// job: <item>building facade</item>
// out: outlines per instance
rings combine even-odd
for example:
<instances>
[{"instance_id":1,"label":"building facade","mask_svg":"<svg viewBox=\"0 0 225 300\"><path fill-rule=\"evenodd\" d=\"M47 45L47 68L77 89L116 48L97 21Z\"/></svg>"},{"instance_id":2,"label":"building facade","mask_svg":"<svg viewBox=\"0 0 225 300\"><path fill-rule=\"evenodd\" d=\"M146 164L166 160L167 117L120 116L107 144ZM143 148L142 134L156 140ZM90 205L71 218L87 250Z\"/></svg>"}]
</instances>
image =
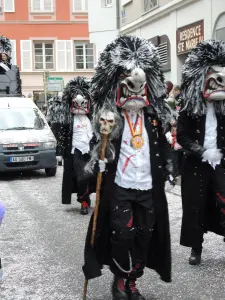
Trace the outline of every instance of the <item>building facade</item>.
<instances>
[{"instance_id":1,"label":"building facade","mask_svg":"<svg viewBox=\"0 0 225 300\"><path fill-rule=\"evenodd\" d=\"M119 33L120 19L119 20L120 12L120 5L119 1L115 0L88 0L88 10L89 26L90 42L96 45L96 55L97 59L102 51L106 46L109 43L117 37Z\"/></svg>"},{"instance_id":2,"label":"building facade","mask_svg":"<svg viewBox=\"0 0 225 300\"><path fill-rule=\"evenodd\" d=\"M176 84L180 84L182 66L190 50L200 41L204 39L216 38L225 40L225 0L134 0L121 0L120 10L120 34L126 34L139 36L152 41L158 47L164 72L166 79L171 81Z\"/></svg>"},{"instance_id":3,"label":"building facade","mask_svg":"<svg viewBox=\"0 0 225 300\"><path fill-rule=\"evenodd\" d=\"M12 63L18 65L21 71L22 87L23 94L27 96L31 94L39 106L43 105L46 98L56 94L59 90L59 85L54 85L54 81L65 85L69 80L75 76L80 75L92 77L95 61L95 46L89 41L88 22L88 0L0 0L0 23L1 33L10 39L13 47L12 59ZM51 79L51 85L47 84L49 79Z\"/></svg>"},{"instance_id":4,"label":"building facade","mask_svg":"<svg viewBox=\"0 0 225 300\"><path fill-rule=\"evenodd\" d=\"M189 52L197 43L203 39L217 38L225 40L225 0L111 0L107 7L105 0L89 0L89 2L95 3L96 11L94 11L94 5L89 7L89 23L90 37L98 47L100 53L105 47L109 43L119 35L135 35L149 40L158 47L166 80L170 80L175 84L180 84L182 66ZM115 28L119 21L119 25L117 29Z\"/></svg>"}]
</instances>

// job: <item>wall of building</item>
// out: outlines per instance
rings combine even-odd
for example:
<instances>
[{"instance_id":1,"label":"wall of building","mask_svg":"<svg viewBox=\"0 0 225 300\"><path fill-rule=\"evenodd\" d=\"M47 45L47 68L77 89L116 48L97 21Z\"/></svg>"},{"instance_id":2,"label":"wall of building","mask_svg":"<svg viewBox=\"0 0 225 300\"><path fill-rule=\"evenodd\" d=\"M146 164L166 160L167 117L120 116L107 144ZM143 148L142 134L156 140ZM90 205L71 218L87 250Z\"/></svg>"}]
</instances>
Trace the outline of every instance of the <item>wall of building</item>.
<instances>
[{"instance_id":1,"label":"wall of building","mask_svg":"<svg viewBox=\"0 0 225 300\"><path fill-rule=\"evenodd\" d=\"M0 13L0 23L1 33L8 37L12 41L13 49L13 60L19 67L21 71L23 94L27 95L37 90L44 91L43 75L45 70L37 70L34 66L34 42L42 42L44 43L49 41L53 43L54 69L49 71L49 76L59 77L63 77L65 85L71 79L78 75L92 77L94 71L93 67L89 69L76 68L76 59L75 46L77 43L84 44L89 43L88 18L88 11L85 5L85 0L83 0L83 5L81 10L75 10L73 4L73 0L53 0L52 11L36 12L32 11L32 0L14 0L14 11L8 12L4 12L5 7L2 7L2 13ZM93 61L95 56L95 49L93 45ZM61 65L63 60L65 60L65 64Z\"/></svg>"},{"instance_id":2,"label":"wall of building","mask_svg":"<svg viewBox=\"0 0 225 300\"><path fill-rule=\"evenodd\" d=\"M107 7L105 4L105 0L88 0L88 7L89 29L90 41L96 45L97 57L98 57L102 50L103 51L107 44L113 41L118 35L117 12L117 8L118 0L112 0L112 5Z\"/></svg>"},{"instance_id":3,"label":"wall of building","mask_svg":"<svg viewBox=\"0 0 225 300\"><path fill-rule=\"evenodd\" d=\"M137 20L141 19L142 15L143 15L147 12L144 11L144 0L138 0L140 1L131 0L133 1L129 2L125 5L123 5L123 1L120 1L121 5L121 23L120 21L121 27L127 25L136 20ZM174 0L158 0L158 4L156 7L156 8L161 7ZM122 12L124 12L125 16L126 17L122 18Z\"/></svg>"},{"instance_id":4,"label":"wall of building","mask_svg":"<svg viewBox=\"0 0 225 300\"><path fill-rule=\"evenodd\" d=\"M188 55L177 55L177 38L176 33L178 28L194 23L201 20L204 20L204 39L209 39L213 37L214 27L219 16L223 12L225 12L225 0L176 0L166 1L162 0L159 7L141 16L141 17L130 23L122 26L120 30L121 34L129 34L139 36L148 39L150 39L156 36L167 35L170 42L171 64L171 71L164 73L167 80L168 79L175 83L180 83L182 66L187 56ZM137 3L134 1L125 6L127 19L129 10L133 15L130 19L134 18L134 10L140 12L141 6L141 0L139 3L139 8L137 8ZM123 6L120 11L123 12ZM135 15L137 17L139 13Z\"/></svg>"}]
</instances>

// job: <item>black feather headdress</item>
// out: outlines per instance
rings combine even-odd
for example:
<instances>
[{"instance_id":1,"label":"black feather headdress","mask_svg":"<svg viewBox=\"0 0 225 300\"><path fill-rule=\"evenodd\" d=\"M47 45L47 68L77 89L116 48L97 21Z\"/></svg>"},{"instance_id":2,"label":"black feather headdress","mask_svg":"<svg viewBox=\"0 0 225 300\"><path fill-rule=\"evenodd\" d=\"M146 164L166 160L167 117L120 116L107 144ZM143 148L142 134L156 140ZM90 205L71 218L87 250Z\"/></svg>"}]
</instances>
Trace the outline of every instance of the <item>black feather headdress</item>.
<instances>
[{"instance_id":1,"label":"black feather headdress","mask_svg":"<svg viewBox=\"0 0 225 300\"><path fill-rule=\"evenodd\" d=\"M161 119L168 119L169 112L164 101L165 97L165 92L164 77L158 52L155 46L150 42L144 39L132 36L121 36L107 46L105 50L102 52L96 68L96 72L92 79L91 93L95 109L97 112L106 105L107 109L111 107L112 112L116 110L116 101L117 91L120 81L119 76L122 74L129 74L134 68L140 68L145 72L149 95L151 104L155 109Z\"/></svg>"},{"instance_id":2,"label":"black feather headdress","mask_svg":"<svg viewBox=\"0 0 225 300\"><path fill-rule=\"evenodd\" d=\"M184 103L184 110L186 110L189 115L202 115L206 113L207 109L206 102L204 99L202 94L208 70L211 66L216 65L220 66L225 67L225 42L216 40L201 41L192 51L187 58L183 67L182 72L181 88L183 93ZM225 101L215 101L214 106L217 113L225 114Z\"/></svg>"},{"instance_id":3,"label":"black feather headdress","mask_svg":"<svg viewBox=\"0 0 225 300\"><path fill-rule=\"evenodd\" d=\"M90 80L87 78L82 76L78 76L68 82L63 92L63 93L62 97L57 96L49 100L47 118L49 122L56 123L67 124L71 124L72 119L72 115L70 110L72 102L72 99L78 95L78 94L81 95L87 99L90 99Z\"/></svg>"},{"instance_id":4,"label":"black feather headdress","mask_svg":"<svg viewBox=\"0 0 225 300\"><path fill-rule=\"evenodd\" d=\"M63 95L63 101L67 101L71 104L72 99L78 95L78 94L86 98L86 99L90 99L90 91L91 83L90 79L87 78L82 76L78 76L68 82L64 90Z\"/></svg>"},{"instance_id":5,"label":"black feather headdress","mask_svg":"<svg viewBox=\"0 0 225 300\"><path fill-rule=\"evenodd\" d=\"M0 35L0 54L3 53L5 53L9 58L9 59L11 58L12 46L10 40L6 37L2 35L1 37Z\"/></svg>"}]
</instances>

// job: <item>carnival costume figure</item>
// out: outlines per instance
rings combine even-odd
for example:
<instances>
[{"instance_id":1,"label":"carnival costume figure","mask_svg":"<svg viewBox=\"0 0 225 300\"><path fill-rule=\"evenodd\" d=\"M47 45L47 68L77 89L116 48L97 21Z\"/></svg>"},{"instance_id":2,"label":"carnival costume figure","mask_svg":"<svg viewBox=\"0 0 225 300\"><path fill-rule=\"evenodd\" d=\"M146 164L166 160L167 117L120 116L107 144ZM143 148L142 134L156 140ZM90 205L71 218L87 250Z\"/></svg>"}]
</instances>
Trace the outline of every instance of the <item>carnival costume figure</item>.
<instances>
[{"instance_id":1,"label":"carnival costume figure","mask_svg":"<svg viewBox=\"0 0 225 300\"><path fill-rule=\"evenodd\" d=\"M181 112L178 120L177 137L178 143L185 149L185 155L181 173L182 175L182 194L183 214L181 234L181 245L192 248L189 262L192 266L200 264L202 251L203 236L208 230L220 235L225 236L225 43L222 41L210 40L199 43L192 51L185 62L182 73L182 86L184 106Z\"/></svg>"},{"instance_id":2,"label":"carnival costume figure","mask_svg":"<svg viewBox=\"0 0 225 300\"><path fill-rule=\"evenodd\" d=\"M11 69L11 64L10 62L11 58L12 46L10 40L4 36L0 36L0 66L4 73L5 72Z\"/></svg>"},{"instance_id":3,"label":"carnival costume figure","mask_svg":"<svg viewBox=\"0 0 225 300\"><path fill-rule=\"evenodd\" d=\"M63 168L64 166L62 189L62 204L71 204L71 199L72 193L77 193L77 201L81 203L80 214L88 214L88 208L90 204L90 193L89 180L83 175L84 171L84 166L90 158L89 154L90 150L90 145L93 135L90 119L90 80L84 77L76 77L68 82L63 93L62 97L57 97L50 101L49 107L48 120L51 124L54 124L56 138L63 153Z\"/></svg>"},{"instance_id":4,"label":"carnival costume figure","mask_svg":"<svg viewBox=\"0 0 225 300\"><path fill-rule=\"evenodd\" d=\"M105 160L99 160L99 146L97 145L92 153L92 157L85 169L90 172L98 171L103 172L103 177L100 194L100 202L96 233L93 248L90 243L93 218L91 220L87 236L85 251L85 264L83 268L86 279L94 278L101 275L101 269L103 265L109 265L114 277L112 288L113 300L145 300L136 287L136 280L142 276L145 266L154 269L160 274L162 281L171 282L171 263L169 221L166 196L164 190L164 182L166 177L172 170L172 163L170 159L166 140L163 131L163 126L170 120L170 111L164 100L165 96L164 81L159 55L154 45L146 40L135 37L123 36L108 45L101 55L92 83L91 93L94 104L93 124L96 137L100 139L101 134L109 134Z\"/></svg>"}]
</instances>

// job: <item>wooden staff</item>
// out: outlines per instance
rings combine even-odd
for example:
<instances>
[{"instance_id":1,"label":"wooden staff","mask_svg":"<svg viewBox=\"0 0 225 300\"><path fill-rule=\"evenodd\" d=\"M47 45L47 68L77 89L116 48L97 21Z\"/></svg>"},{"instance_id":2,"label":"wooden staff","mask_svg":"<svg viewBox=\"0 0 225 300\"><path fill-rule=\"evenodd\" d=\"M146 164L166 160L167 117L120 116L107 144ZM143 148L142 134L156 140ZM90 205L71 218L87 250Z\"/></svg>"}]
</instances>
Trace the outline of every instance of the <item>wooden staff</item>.
<instances>
[{"instance_id":1,"label":"wooden staff","mask_svg":"<svg viewBox=\"0 0 225 300\"><path fill-rule=\"evenodd\" d=\"M98 172L97 178L96 189L96 201L94 213L93 222L92 232L91 241L91 246L93 247L94 245L96 229L97 225L97 221L99 209L100 198L100 194L102 179L102 172ZM104 161L105 157L105 153L108 139L108 135L104 134L103 133L101 139L101 143L100 160ZM86 278L85 280L83 292L83 300L86 300L87 293L88 281Z\"/></svg>"}]
</instances>

